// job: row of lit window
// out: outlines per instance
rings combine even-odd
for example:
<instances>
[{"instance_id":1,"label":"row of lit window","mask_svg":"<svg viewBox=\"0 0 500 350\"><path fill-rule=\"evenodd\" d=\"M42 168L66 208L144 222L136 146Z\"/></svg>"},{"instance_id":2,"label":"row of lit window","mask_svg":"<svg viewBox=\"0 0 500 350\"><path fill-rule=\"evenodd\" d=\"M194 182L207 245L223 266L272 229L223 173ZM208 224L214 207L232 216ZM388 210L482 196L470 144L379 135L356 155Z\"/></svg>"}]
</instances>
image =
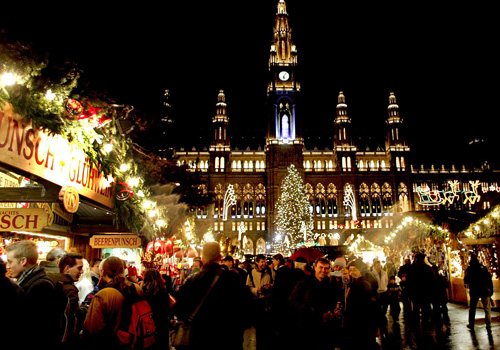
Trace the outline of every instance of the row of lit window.
<instances>
[{"instance_id":1,"label":"row of lit window","mask_svg":"<svg viewBox=\"0 0 500 350\"><path fill-rule=\"evenodd\" d=\"M243 221L243 226L244 224L245 231L253 231L254 229L254 223L255 225L255 230L258 231L264 231L266 228L266 223L264 222L253 222ZM214 231L218 232L220 231L224 231L224 222L214 222ZM240 222L233 221L232 223L231 221L231 230L233 231L237 231L240 226Z\"/></svg>"},{"instance_id":2,"label":"row of lit window","mask_svg":"<svg viewBox=\"0 0 500 350\"><path fill-rule=\"evenodd\" d=\"M233 160L231 169L236 171L241 170L253 170L255 164L255 170L262 170L266 169L264 160L255 160L257 161L247 160L243 161L239 160ZM332 160L315 160L311 161L306 159L303 164L306 171L314 170L318 171L325 170L332 170L335 168ZM359 160L359 169L362 170L368 169L373 170L382 169L386 169L386 164L385 160L378 161L372 160L368 161ZM209 166L208 160L201 160L195 161L191 160L187 163L191 169L195 169L208 170ZM351 157L342 157L342 169L348 171L352 169ZM215 157L215 169L225 169L225 157ZM396 166L398 169L405 168L405 162L404 157L396 157ZM179 160L178 165L182 164Z\"/></svg>"}]
</instances>

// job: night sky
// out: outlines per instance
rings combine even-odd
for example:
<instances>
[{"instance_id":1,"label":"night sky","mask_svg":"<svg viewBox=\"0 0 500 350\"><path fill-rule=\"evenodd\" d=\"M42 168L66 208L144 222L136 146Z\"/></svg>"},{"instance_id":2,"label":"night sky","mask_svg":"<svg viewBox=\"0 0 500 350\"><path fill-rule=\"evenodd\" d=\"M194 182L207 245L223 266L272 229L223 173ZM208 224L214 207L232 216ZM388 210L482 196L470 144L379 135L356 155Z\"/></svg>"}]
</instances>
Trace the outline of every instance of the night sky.
<instances>
[{"instance_id":1,"label":"night sky","mask_svg":"<svg viewBox=\"0 0 500 350\"><path fill-rule=\"evenodd\" d=\"M403 7L386 4L344 4L331 1L286 0L293 40L297 47L302 91L302 115L306 146L330 144L338 92L344 91L348 108L360 144L384 145L384 123L386 119L389 92L394 91L405 123L411 133L408 139L419 160L427 165L453 161L458 167L465 150L476 150L469 145L470 140L481 139L495 154L500 144L498 102L500 97L499 78L498 30L493 8L464 6L471 3L455 3L451 6L417 3ZM49 53L50 60L78 62L95 91L104 91L120 103L130 104L153 118L162 114L163 91L170 89L172 112L186 144L207 140L207 129L215 112L218 90L225 89L233 138L265 139L266 120L265 109L269 50L278 0L237 1L220 0L216 1L165 1L159 4L107 5L84 2L50 8L46 5L12 5L11 11L3 11L1 25L10 37L33 43L36 47Z\"/></svg>"}]
</instances>

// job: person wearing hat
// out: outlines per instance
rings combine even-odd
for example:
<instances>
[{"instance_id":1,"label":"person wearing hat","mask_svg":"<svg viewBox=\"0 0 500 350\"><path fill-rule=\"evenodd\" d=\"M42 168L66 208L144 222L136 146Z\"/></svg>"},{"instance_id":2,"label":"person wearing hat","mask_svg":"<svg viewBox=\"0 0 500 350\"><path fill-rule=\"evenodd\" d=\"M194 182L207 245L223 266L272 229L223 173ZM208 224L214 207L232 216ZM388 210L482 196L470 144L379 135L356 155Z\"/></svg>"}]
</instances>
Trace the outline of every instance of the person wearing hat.
<instances>
[{"instance_id":1,"label":"person wearing hat","mask_svg":"<svg viewBox=\"0 0 500 350\"><path fill-rule=\"evenodd\" d=\"M363 273L367 268L365 263L360 259L356 259L348 263L346 271L346 275L345 304L343 319L343 333L344 337L342 349L373 349L378 347L376 340L378 309L376 302L372 295L371 285L365 279Z\"/></svg>"}]
</instances>

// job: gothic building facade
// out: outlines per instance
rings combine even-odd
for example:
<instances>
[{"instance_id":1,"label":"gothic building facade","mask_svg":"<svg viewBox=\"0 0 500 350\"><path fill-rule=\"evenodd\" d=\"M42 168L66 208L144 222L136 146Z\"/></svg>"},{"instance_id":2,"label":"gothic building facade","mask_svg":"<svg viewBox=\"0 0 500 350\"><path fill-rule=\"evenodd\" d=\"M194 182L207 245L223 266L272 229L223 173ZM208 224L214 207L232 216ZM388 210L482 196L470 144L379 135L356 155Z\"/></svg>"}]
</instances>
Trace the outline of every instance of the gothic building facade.
<instances>
[{"instance_id":1,"label":"gothic building facade","mask_svg":"<svg viewBox=\"0 0 500 350\"><path fill-rule=\"evenodd\" d=\"M352 233L361 233L375 239L389 234L405 212L461 211L488 208L499 189L497 181L500 173L487 169L416 169L412 166L410 148L395 94L391 92L388 97L385 143L385 149L378 148L374 151L359 150L356 143L346 97L341 90L338 94L336 115L331 117L334 127L333 144L325 150L306 149L300 120L306 116L299 114L297 107L300 102L301 86L297 76L297 49L293 42L285 0L279 0L269 57L269 79L267 89L268 122L265 149L241 150L232 148L229 132L229 119L224 90L217 95L216 112L212 119L210 143L205 151L177 151L178 162L188 164L191 171L199 173L206 183L201 190L215 193L215 202L209 208L198 208L197 220L209 221L215 233L228 238L232 245L243 246L246 254L270 252L276 231L275 220L275 205L280 195L280 186L289 166L293 164L303 177L314 220L314 238L321 245L335 245L341 243ZM347 188L353 189L356 203L355 214L343 203ZM228 206L228 188L234 201Z\"/></svg>"}]
</instances>

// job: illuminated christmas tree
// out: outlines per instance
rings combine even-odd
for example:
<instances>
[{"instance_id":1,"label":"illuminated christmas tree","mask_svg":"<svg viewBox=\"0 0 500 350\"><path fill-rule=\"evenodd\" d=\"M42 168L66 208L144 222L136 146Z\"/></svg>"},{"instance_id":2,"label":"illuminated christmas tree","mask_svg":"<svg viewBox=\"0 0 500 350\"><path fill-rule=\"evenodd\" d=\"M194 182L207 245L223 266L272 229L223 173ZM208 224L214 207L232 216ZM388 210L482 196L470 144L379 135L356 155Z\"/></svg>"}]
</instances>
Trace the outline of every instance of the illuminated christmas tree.
<instances>
[{"instance_id":1,"label":"illuminated christmas tree","mask_svg":"<svg viewBox=\"0 0 500 350\"><path fill-rule=\"evenodd\" d=\"M286 251L304 244L309 241L311 244L312 238L313 223L309 200L305 192L304 184L301 176L293 164L289 168L282 182L280 196L276 205L276 217L275 222L277 226L277 234L275 238L275 248L279 251Z\"/></svg>"}]
</instances>

